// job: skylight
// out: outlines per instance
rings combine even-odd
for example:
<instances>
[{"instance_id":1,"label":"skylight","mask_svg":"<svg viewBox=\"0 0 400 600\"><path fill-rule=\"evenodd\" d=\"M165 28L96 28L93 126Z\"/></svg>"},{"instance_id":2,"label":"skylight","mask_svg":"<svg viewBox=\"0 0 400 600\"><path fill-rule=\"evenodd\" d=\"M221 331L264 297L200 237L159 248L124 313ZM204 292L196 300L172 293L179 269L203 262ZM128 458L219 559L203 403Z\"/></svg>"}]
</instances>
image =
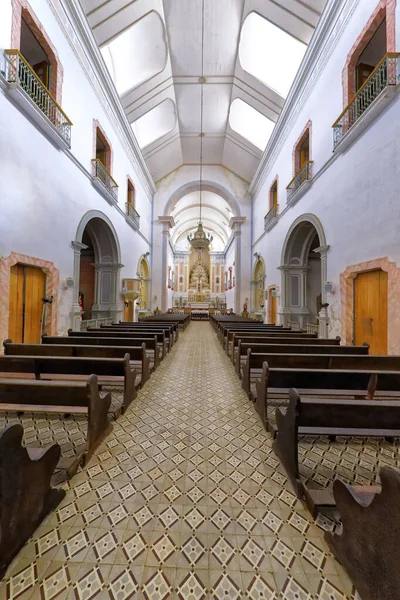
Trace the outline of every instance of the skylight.
<instances>
[{"instance_id":1,"label":"skylight","mask_svg":"<svg viewBox=\"0 0 400 600\"><path fill-rule=\"evenodd\" d=\"M249 141L261 150L264 151L271 134L274 127L275 123L263 115L241 99L236 98L231 104L229 116L229 123L231 128L237 133Z\"/></svg>"},{"instance_id":2,"label":"skylight","mask_svg":"<svg viewBox=\"0 0 400 600\"><path fill-rule=\"evenodd\" d=\"M247 17L242 28L239 49L239 59L243 69L282 96L286 98L307 48L306 45L256 13L252 12Z\"/></svg>"},{"instance_id":3,"label":"skylight","mask_svg":"<svg viewBox=\"0 0 400 600\"><path fill-rule=\"evenodd\" d=\"M166 99L134 122L131 126L140 147L144 148L168 133L173 130L176 124L176 106L172 99Z\"/></svg>"},{"instance_id":4,"label":"skylight","mask_svg":"<svg viewBox=\"0 0 400 600\"><path fill-rule=\"evenodd\" d=\"M166 64L167 54L164 26L160 16L156 12L152 11L132 25L116 38L101 49L102 54L119 95L122 95L148 80L163 70Z\"/></svg>"}]
</instances>

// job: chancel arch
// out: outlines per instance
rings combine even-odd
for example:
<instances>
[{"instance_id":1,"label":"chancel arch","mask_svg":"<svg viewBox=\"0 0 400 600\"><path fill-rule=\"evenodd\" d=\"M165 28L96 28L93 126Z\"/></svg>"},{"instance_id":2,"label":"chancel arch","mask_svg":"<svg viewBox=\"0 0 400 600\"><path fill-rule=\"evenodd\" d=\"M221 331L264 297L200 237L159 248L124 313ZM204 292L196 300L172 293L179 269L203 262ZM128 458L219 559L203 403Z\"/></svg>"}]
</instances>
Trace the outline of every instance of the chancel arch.
<instances>
[{"instance_id":1,"label":"chancel arch","mask_svg":"<svg viewBox=\"0 0 400 600\"><path fill-rule=\"evenodd\" d=\"M281 322L285 325L290 324L295 327L312 329L326 335L326 329L327 323L325 286L327 269L326 258L329 247L326 243L326 237L321 223L315 215L305 214L296 219L287 233L283 247L281 261L281 305L279 311Z\"/></svg>"},{"instance_id":2,"label":"chancel arch","mask_svg":"<svg viewBox=\"0 0 400 600\"><path fill-rule=\"evenodd\" d=\"M122 266L120 259L121 254L118 238L114 227L108 217L99 211L89 211L82 219L78 227L76 237L72 244L75 253L74 268L74 276L75 284L74 288L73 323L75 329L79 324L80 320L96 319L110 317L114 319L120 318L121 312L119 288L120 288L120 270Z\"/></svg>"}]
</instances>

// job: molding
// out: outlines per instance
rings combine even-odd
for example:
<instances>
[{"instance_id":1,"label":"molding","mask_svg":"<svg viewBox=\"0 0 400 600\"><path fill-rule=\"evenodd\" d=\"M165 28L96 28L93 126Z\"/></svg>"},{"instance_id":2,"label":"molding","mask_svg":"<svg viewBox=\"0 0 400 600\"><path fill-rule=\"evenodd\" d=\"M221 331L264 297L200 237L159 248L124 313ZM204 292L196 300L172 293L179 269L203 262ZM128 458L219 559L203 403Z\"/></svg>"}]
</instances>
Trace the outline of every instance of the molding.
<instances>
[{"instance_id":1,"label":"molding","mask_svg":"<svg viewBox=\"0 0 400 600\"><path fill-rule=\"evenodd\" d=\"M128 121L121 102L107 69L90 27L78 0L46 0L49 5L74 53L95 94L115 128L115 132L119 135L122 144L129 157L137 168L138 174L149 196L155 193L156 188L141 151Z\"/></svg>"},{"instance_id":2,"label":"molding","mask_svg":"<svg viewBox=\"0 0 400 600\"><path fill-rule=\"evenodd\" d=\"M350 19L361 0L328 0L327 6L323 12L285 103L284 107L277 121L276 125L262 157L258 168L249 187L249 191L253 196L258 193L263 185L283 146L294 126L300 112L304 107L331 55Z\"/></svg>"},{"instance_id":3,"label":"molding","mask_svg":"<svg viewBox=\"0 0 400 600\"><path fill-rule=\"evenodd\" d=\"M162 215L164 216L159 216L158 219L163 225L165 230L169 230L167 229L172 228L175 226L175 222L173 217L171 216L166 216Z\"/></svg>"}]
</instances>

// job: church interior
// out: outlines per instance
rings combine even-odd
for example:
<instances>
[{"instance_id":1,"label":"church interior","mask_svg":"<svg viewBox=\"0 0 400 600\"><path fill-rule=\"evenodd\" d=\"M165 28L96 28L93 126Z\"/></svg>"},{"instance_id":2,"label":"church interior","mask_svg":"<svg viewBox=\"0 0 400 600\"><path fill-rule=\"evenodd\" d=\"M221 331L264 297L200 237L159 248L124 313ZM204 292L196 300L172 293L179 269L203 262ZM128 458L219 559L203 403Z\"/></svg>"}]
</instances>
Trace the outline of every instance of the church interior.
<instances>
[{"instance_id":1,"label":"church interior","mask_svg":"<svg viewBox=\"0 0 400 600\"><path fill-rule=\"evenodd\" d=\"M400 530L400 249L400 21L400 0L1 0L0 17L0 600L400 600L400 570L397 547Z\"/></svg>"}]
</instances>

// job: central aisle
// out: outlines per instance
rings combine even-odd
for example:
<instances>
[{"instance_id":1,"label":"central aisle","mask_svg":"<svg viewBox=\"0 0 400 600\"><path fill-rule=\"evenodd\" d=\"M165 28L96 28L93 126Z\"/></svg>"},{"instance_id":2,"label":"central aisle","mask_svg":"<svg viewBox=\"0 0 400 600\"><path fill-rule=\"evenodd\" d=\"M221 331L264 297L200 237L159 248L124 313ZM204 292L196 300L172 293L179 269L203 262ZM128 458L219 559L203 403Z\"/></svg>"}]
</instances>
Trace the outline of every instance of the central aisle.
<instances>
[{"instance_id":1,"label":"central aisle","mask_svg":"<svg viewBox=\"0 0 400 600\"><path fill-rule=\"evenodd\" d=\"M197 600L208 598L233 600L241 598L303 600L340 600L351 596L351 583L327 552L322 530L310 521L308 514L294 496L286 479L277 469L279 464L272 450L270 437L263 429L209 323L193 322L146 385L129 411L114 424L114 430L85 470L74 479L62 507L39 528L33 541L26 546L13 566L9 598L25 590L21 598L26 600L42 588L42 599L64 598L88 600L96 596L118 600L132 598Z\"/></svg>"}]
</instances>

